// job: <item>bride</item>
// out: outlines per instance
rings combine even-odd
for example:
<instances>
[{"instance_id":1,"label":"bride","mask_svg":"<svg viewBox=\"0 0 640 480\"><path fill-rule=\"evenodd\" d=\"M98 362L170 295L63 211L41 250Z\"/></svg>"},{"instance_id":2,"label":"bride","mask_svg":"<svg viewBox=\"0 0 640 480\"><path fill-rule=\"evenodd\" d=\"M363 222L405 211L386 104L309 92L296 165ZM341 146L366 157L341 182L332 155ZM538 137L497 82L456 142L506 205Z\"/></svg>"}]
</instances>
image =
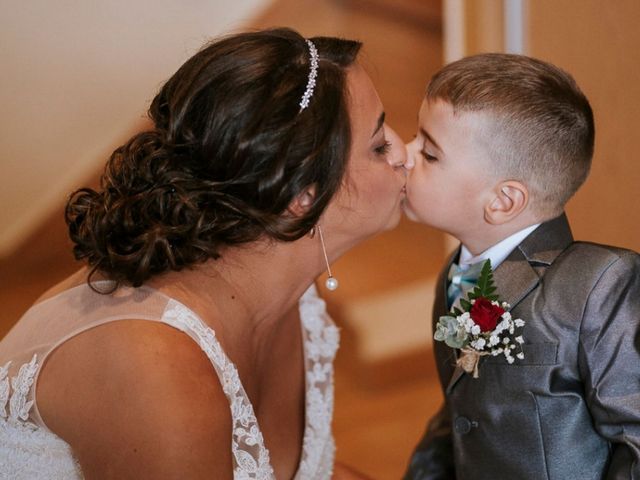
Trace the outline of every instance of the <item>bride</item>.
<instances>
[{"instance_id":1,"label":"bride","mask_svg":"<svg viewBox=\"0 0 640 480\"><path fill-rule=\"evenodd\" d=\"M332 364L339 336L314 288L314 279L335 259L366 238L398 224L404 192L404 147L394 132L385 125L383 108L369 77L356 61L359 42L320 37L307 40L287 28L228 36L210 44L186 62L162 88L149 107L154 129L136 135L110 157L98 191L81 189L68 201L66 216L76 258L85 261L85 267L43 295L0 344L0 464L5 478L224 479L328 479L334 469L334 444L330 426L333 406ZM337 279L330 277L328 287L337 288ZM335 468L336 479L347 471Z\"/></svg>"}]
</instances>

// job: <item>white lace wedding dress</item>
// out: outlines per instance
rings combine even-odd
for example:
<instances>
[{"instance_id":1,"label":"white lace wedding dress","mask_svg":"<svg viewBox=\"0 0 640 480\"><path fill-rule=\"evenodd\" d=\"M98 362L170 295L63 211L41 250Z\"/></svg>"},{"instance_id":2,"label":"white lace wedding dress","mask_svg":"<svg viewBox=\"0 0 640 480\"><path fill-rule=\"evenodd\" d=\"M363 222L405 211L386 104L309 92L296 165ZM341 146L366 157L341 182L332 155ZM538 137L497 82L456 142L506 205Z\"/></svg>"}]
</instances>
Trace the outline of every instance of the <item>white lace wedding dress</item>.
<instances>
[{"instance_id":1,"label":"white lace wedding dress","mask_svg":"<svg viewBox=\"0 0 640 480\"><path fill-rule=\"evenodd\" d=\"M97 294L85 284L61 293L32 307L0 343L0 478L32 480L45 479L79 479L83 478L70 446L46 427L38 411L36 386L40 369L49 354L68 339L86 330L108 322L132 318L165 323L188 334L209 357L229 401L233 425L231 445L234 463L234 479L275 479L266 447L252 406L240 381L237 369L223 351L214 332L192 311L184 305L151 288L122 288L112 295ZM301 297L299 305L306 365L306 417L302 453L296 479L329 479L332 473L335 447L331 429L333 406L333 361L338 345L338 330L326 313L324 304L313 286Z\"/></svg>"}]
</instances>

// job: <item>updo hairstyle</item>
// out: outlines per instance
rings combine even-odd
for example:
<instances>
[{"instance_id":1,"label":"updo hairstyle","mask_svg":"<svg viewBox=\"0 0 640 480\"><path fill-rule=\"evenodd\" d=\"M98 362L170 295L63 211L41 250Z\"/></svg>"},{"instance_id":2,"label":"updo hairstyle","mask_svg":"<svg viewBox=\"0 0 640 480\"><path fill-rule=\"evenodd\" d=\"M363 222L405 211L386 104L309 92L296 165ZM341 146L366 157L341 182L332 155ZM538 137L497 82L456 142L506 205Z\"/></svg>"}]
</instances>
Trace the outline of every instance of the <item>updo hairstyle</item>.
<instances>
[{"instance_id":1,"label":"updo hairstyle","mask_svg":"<svg viewBox=\"0 0 640 480\"><path fill-rule=\"evenodd\" d=\"M360 47L359 42L323 37L312 38L320 56L315 89L307 108L301 111L299 104L306 87L310 70L310 51L303 37L288 28L230 35L208 45L191 58L169 79L151 103L149 114L155 128L138 134L113 152L107 163L98 191L86 188L73 192L65 211L75 258L86 260L91 267L115 282L139 286L152 276L168 270L177 270L219 256L221 247L248 243L265 236L280 241L295 241L310 231L342 183L349 154L351 135L347 101L346 68L354 63ZM309 210L298 217L286 210L296 196L312 185L317 193Z\"/></svg>"}]
</instances>

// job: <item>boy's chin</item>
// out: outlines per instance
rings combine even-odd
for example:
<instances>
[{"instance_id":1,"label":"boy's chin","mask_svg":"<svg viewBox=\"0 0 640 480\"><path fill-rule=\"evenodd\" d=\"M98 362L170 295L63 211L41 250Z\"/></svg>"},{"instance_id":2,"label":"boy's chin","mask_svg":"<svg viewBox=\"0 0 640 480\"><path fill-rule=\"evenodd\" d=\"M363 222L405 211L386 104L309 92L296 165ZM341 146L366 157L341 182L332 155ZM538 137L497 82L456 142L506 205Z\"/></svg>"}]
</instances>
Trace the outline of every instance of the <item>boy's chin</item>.
<instances>
[{"instance_id":1,"label":"boy's chin","mask_svg":"<svg viewBox=\"0 0 640 480\"><path fill-rule=\"evenodd\" d=\"M411 221L419 223L423 223L419 218L413 211L406 200L402 202L402 210L404 214L405 217Z\"/></svg>"}]
</instances>

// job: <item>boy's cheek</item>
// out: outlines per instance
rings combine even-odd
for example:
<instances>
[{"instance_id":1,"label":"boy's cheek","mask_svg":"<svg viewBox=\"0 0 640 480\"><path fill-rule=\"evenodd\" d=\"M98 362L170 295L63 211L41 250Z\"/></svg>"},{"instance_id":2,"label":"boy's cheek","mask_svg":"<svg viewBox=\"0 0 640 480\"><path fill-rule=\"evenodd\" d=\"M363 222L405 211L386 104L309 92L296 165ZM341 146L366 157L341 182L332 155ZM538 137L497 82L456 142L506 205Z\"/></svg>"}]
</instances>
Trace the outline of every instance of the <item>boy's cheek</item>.
<instances>
[{"instance_id":1,"label":"boy's cheek","mask_svg":"<svg viewBox=\"0 0 640 480\"><path fill-rule=\"evenodd\" d=\"M421 210L425 202L429 203L428 194L423 190L424 186L416 182L407 181L406 190L406 197L404 201L404 208L405 212L410 219L415 221L419 221L421 214Z\"/></svg>"},{"instance_id":2,"label":"boy's cheek","mask_svg":"<svg viewBox=\"0 0 640 480\"><path fill-rule=\"evenodd\" d=\"M413 169L409 170L407 181L407 189L409 197L425 197L425 192L428 194L432 188L431 184L421 165L415 165Z\"/></svg>"}]
</instances>

